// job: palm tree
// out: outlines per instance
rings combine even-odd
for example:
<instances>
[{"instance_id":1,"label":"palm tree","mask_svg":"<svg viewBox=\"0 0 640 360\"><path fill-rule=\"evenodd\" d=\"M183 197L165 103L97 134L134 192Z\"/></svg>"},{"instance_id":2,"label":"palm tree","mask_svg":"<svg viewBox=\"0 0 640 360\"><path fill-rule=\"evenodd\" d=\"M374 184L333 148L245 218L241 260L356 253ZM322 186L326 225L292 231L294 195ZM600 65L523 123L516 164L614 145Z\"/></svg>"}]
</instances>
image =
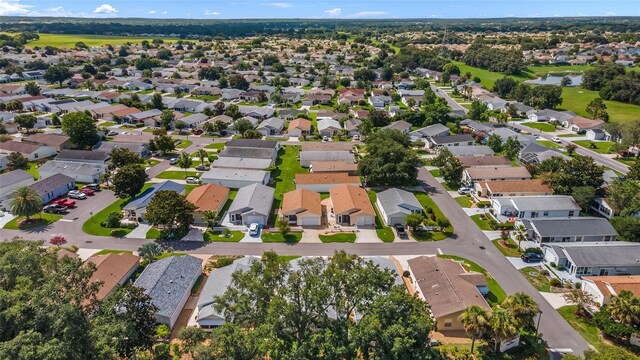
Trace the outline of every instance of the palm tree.
<instances>
[{"instance_id":1,"label":"palm tree","mask_svg":"<svg viewBox=\"0 0 640 360\"><path fill-rule=\"evenodd\" d=\"M617 320L627 325L634 326L640 324L640 299L634 297L632 292L627 290L623 290L616 296L611 296L611 301L608 307L612 317Z\"/></svg>"},{"instance_id":2,"label":"palm tree","mask_svg":"<svg viewBox=\"0 0 640 360\"><path fill-rule=\"evenodd\" d=\"M531 296L523 292L518 292L513 295L507 297L503 303L502 306L510 311L515 319L516 325L520 328L533 328L533 322L534 316L539 312L538 306Z\"/></svg>"},{"instance_id":3,"label":"palm tree","mask_svg":"<svg viewBox=\"0 0 640 360\"><path fill-rule=\"evenodd\" d=\"M204 211L202 215L203 220L211 227L213 227L216 219L217 217L217 213L214 211L207 210L209 211Z\"/></svg>"},{"instance_id":4,"label":"palm tree","mask_svg":"<svg viewBox=\"0 0 640 360\"><path fill-rule=\"evenodd\" d=\"M199 149L197 152L197 156L200 158L202 166L203 164L204 166L205 159L208 158L208 154L206 150L202 149Z\"/></svg>"},{"instance_id":5,"label":"palm tree","mask_svg":"<svg viewBox=\"0 0 640 360\"><path fill-rule=\"evenodd\" d=\"M523 225L519 225L516 229L516 239L518 242L518 251L521 251L521 242L527 239L525 233L526 229Z\"/></svg>"},{"instance_id":6,"label":"palm tree","mask_svg":"<svg viewBox=\"0 0 640 360\"><path fill-rule=\"evenodd\" d=\"M498 348L498 344L503 341L512 338L518 331L516 327L515 320L513 316L509 310L502 308L496 308L493 312L490 325L492 333L492 338L494 341L494 352L496 352Z\"/></svg>"},{"instance_id":7,"label":"palm tree","mask_svg":"<svg viewBox=\"0 0 640 360\"><path fill-rule=\"evenodd\" d=\"M459 320L463 325L464 329L468 336L470 336L472 340L471 353L473 353L475 343L476 339L481 338L490 328L491 314L480 306L474 305L469 307L460 315Z\"/></svg>"},{"instance_id":8,"label":"palm tree","mask_svg":"<svg viewBox=\"0 0 640 360\"><path fill-rule=\"evenodd\" d=\"M26 186L18 188L14 191L13 196L9 203L13 215L25 217L26 222L30 221L30 216L37 214L41 212L43 203L40 194L35 190Z\"/></svg>"},{"instance_id":9,"label":"palm tree","mask_svg":"<svg viewBox=\"0 0 640 360\"><path fill-rule=\"evenodd\" d=\"M576 314L579 315L584 315L584 310L588 307L595 306L597 305L592 295L583 291L579 289L575 289L568 293L564 293L563 296L566 302L576 305L577 309Z\"/></svg>"}]
</instances>

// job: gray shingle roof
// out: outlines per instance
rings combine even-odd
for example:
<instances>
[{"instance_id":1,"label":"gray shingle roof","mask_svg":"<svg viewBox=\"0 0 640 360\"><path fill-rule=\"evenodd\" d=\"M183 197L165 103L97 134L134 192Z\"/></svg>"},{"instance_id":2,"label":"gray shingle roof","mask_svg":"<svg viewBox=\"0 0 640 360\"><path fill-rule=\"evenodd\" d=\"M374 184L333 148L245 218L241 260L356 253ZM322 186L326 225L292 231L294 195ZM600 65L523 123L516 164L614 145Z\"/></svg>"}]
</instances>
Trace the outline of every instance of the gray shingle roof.
<instances>
[{"instance_id":1,"label":"gray shingle roof","mask_svg":"<svg viewBox=\"0 0 640 360\"><path fill-rule=\"evenodd\" d=\"M81 162L51 160L42 165L39 169L39 172L53 172L69 174L76 175L94 175L99 173L103 173L106 169L107 165L105 164L100 164Z\"/></svg>"},{"instance_id":2,"label":"gray shingle roof","mask_svg":"<svg viewBox=\"0 0 640 360\"><path fill-rule=\"evenodd\" d=\"M56 174L49 177L40 180L30 185L30 188L35 189L41 196L47 193L60 188L67 185L67 184L74 183L74 179L68 176L61 174Z\"/></svg>"},{"instance_id":3,"label":"gray shingle roof","mask_svg":"<svg viewBox=\"0 0 640 360\"><path fill-rule=\"evenodd\" d=\"M147 206L158 191L163 190L170 190L179 193L183 192L185 190L185 186L172 181L165 181L153 185L133 200L126 205L123 209L126 210L135 210L143 208Z\"/></svg>"},{"instance_id":4,"label":"gray shingle roof","mask_svg":"<svg viewBox=\"0 0 640 360\"><path fill-rule=\"evenodd\" d=\"M516 207L520 211L526 210L527 211L550 211L573 210L581 210L580 206L575 201L571 196L561 195L548 195L546 196L522 196L510 197L509 199Z\"/></svg>"},{"instance_id":5,"label":"gray shingle roof","mask_svg":"<svg viewBox=\"0 0 640 360\"><path fill-rule=\"evenodd\" d=\"M250 169L258 169L260 170L265 169L271 166L273 160L271 159L245 158L227 157L220 157L212 163L212 167L223 168Z\"/></svg>"},{"instance_id":6,"label":"gray shingle roof","mask_svg":"<svg viewBox=\"0 0 640 360\"><path fill-rule=\"evenodd\" d=\"M211 316L223 318L223 314L216 311L213 306L213 301L215 296L223 295L232 282L232 274L237 271L245 271L249 269L251 263L257 258L245 257L235 261L230 265L215 270L211 272L205 284L202 289L197 303L198 315L198 319L203 319Z\"/></svg>"},{"instance_id":7,"label":"gray shingle roof","mask_svg":"<svg viewBox=\"0 0 640 360\"><path fill-rule=\"evenodd\" d=\"M575 217L571 218L547 218L523 219L523 222L526 222L533 226L540 235L544 237L553 236L578 236L617 235L616 231L607 219L594 217Z\"/></svg>"},{"instance_id":8,"label":"gray shingle roof","mask_svg":"<svg viewBox=\"0 0 640 360\"><path fill-rule=\"evenodd\" d=\"M570 257L575 266L581 266L592 267L599 266L618 266L622 267L627 266L640 266L640 244L636 243L616 242L609 242L602 244L566 244L553 246L556 249L560 249Z\"/></svg>"},{"instance_id":9,"label":"gray shingle roof","mask_svg":"<svg viewBox=\"0 0 640 360\"><path fill-rule=\"evenodd\" d=\"M245 213L250 212L262 215L268 216L271 210L275 189L261 184L252 184L239 189L229 209L230 213L240 212Z\"/></svg>"},{"instance_id":10,"label":"gray shingle roof","mask_svg":"<svg viewBox=\"0 0 640 360\"><path fill-rule=\"evenodd\" d=\"M467 134L461 134L459 135L454 135L438 137L432 138L432 141L437 144L444 144L460 142L472 142L475 140L474 139L471 135Z\"/></svg>"},{"instance_id":11,"label":"gray shingle roof","mask_svg":"<svg viewBox=\"0 0 640 360\"><path fill-rule=\"evenodd\" d=\"M302 151L299 155L301 161L346 161L350 163L355 163L355 158L353 154L348 151Z\"/></svg>"},{"instance_id":12,"label":"gray shingle roof","mask_svg":"<svg viewBox=\"0 0 640 360\"><path fill-rule=\"evenodd\" d=\"M252 148L256 148L275 149L278 144L276 141L261 140L255 139L234 139L226 143L226 147Z\"/></svg>"},{"instance_id":13,"label":"gray shingle roof","mask_svg":"<svg viewBox=\"0 0 640 360\"><path fill-rule=\"evenodd\" d=\"M407 191L395 188L391 188L377 194L377 198L379 199L384 211L387 215L391 215L399 213L406 214L411 214L412 210L419 209L417 210L423 209L421 205L413 194Z\"/></svg>"},{"instance_id":14,"label":"gray shingle roof","mask_svg":"<svg viewBox=\"0 0 640 360\"><path fill-rule=\"evenodd\" d=\"M222 157L245 158L268 159L272 159L273 153L274 153L272 149L264 148L234 147L230 147L228 146L218 154Z\"/></svg>"},{"instance_id":15,"label":"gray shingle roof","mask_svg":"<svg viewBox=\"0 0 640 360\"><path fill-rule=\"evenodd\" d=\"M26 180L33 180L33 176L25 171L20 169L17 169L0 175L0 187L9 187L9 186L20 182Z\"/></svg>"},{"instance_id":16,"label":"gray shingle roof","mask_svg":"<svg viewBox=\"0 0 640 360\"><path fill-rule=\"evenodd\" d=\"M108 153L104 151L94 150L62 150L56 158L56 160L73 161L81 161L85 160L94 161L106 161L109 157Z\"/></svg>"},{"instance_id":17,"label":"gray shingle roof","mask_svg":"<svg viewBox=\"0 0 640 360\"><path fill-rule=\"evenodd\" d=\"M490 155L494 155L494 151L487 146L483 145L479 146L473 146L451 147L446 148L455 156L471 156Z\"/></svg>"}]
</instances>

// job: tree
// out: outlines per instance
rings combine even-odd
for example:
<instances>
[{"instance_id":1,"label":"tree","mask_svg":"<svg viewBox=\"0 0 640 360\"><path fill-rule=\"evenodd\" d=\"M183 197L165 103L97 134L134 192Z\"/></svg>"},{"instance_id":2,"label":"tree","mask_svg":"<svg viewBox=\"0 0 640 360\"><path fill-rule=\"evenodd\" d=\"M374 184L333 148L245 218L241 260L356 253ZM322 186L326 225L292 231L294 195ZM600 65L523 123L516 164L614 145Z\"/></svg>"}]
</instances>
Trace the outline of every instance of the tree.
<instances>
[{"instance_id":1,"label":"tree","mask_svg":"<svg viewBox=\"0 0 640 360\"><path fill-rule=\"evenodd\" d=\"M154 148L159 151L163 154L165 154L174 150L175 150L175 142L170 136L166 135L159 135L154 138L150 143L150 148Z\"/></svg>"},{"instance_id":2,"label":"tree","mask_svg":"<svg viewBox=\"0 0 640 360\"><path fill-rule=\"evenodd\" d=\"M627 178L633 180L640 181L640 161L636 161L630 166L629 167L629 171L627 174Z\"/></svg>"},{"instance_id":3,"label":"tree","mask_svg":"<svg viewBox=\"0 0 640 360\"><path fill-rule=\"evenodd\" d=\"M582 316L587 307L593 307L597 306L597 302L593 299L593 295L589 293L585 292L580 289L574 289L567 293L562 294L566 302L577 306L577 315Z\"/></svg>"},{"instance_id":4,"label":"tree","mask_svg":"<svg viewBox=\"0 0 640 360\"><path fill-rule=\"evenodd\" d=\"M516 158L518 155L521 149L521 147L520 143L516 138L512 137L508 137L504 144L503 149L505 154L508 158L512 160Z\"/></svg>"},{"instance_id":5,"label":"tree","mask_svg":"<svg viewBox=\"0 0 640 360\"><path fill-rule=\"evenodd\" d=\"M632 215L627 216L617 216L612 219L611 222L612 225L619 234L619 240L635 242L640 242L640 218Z\"/></svg>"},{"instance_id":6,"label":"tree","mask_svg":"<svg viewBox=\"0 0 640 360\"><path fill-rule=\"evenodd\" d=\"M606 122L609 120L609 115L607 111L607 106L602 99L598 97L589 102L586 107L585 110L592 118L602 120Z\"/></svg>"},{"instance_id":7,"label":"tree","mask_svg":"<svg viewBox=\"0 0 640 360\"><path fill-rule=\"evenodd\" d=\"M75 112L64 115L62 121L62 129L69 137L71 142L81 149L87 149L92 147L100 140L95 123L91 117L84 112Z\"/></svg>"},{"instance_id":8,"label":"tree","mask_svg":"<svg viewBox=\"0 0 640 360\"><path fill-rule=\"evenodd\" d=\"M368 118L375 127L383 127L389 125L390 121L389 117L386 111L378 110L372 110L369 114Z\"/></svg>"},{"instance_id":9,"label":"tree","mask_svg":"<svg viewBox=\"0 0 640 360\"><path fill-rule=\"evenodd\" d=\"M59 114L53 114L51 117L51 124L54 126L59 126L61 125L61 121L58 115Z\"/></svg>"},{"instance_id":10,"label":"tree","mask_svg":"<svg viewBox=\"0 0 640 360\"><path fill-rule=\"evenodd\" d=\"M278 219L277 224L276 224L281 235L284 237L291 231L291 227L288 221L288 220L283 217L282 217Z\"/></svg>"},{"instance_id":11,"label":"tree","mask_svg":"<svg viewBox=\"0 0 640 360\"><path fill-rule=\"evenodd\" d=\"M71 71L66 66L60 65L56 65L54 66L50 66L45 72L43 76L46 81L50 83L58 83L60 87L66 79L70 79L73 75Z\"/></svg>"},{"instance_id":12,"label":"tree","mask_svg":"<svg viewBox=\"0 0 640 360\"><path fill-rule=\"evenodd\" d=\"M358 162L358 170L361 175L365 177L366 182L371 184L388 185L409 184L415 182L417 175L417 171L418 159L415 153L408 148L410 141L407 136L396 130L383 129L367 137L366 141L367 147L367 154Z\"/></svg>"},{"instance_id":13,"label":"tree","mask_svg":"<svg viewBox=\"0 0 640 360\"><path fill-rule=\"evenodd\" d=\"M414 230L422 224L424 220L424 216L422 214L418 213L411 213L405 217L405 222L407 226Z\"/></svg>"},{"instance_id":14,"label":"tree","mask_svg":"<svg viewBox=\"0 0 640 360\"><path fill-rule=\"evenodd\" d=\"M499 307L494 310L490 320L491 336L494 342L494 352L496 352L500 342L510 339L517 334L518 330L516 327L516 322L510 311Z\"/></svg>"},{"instance_id":15,"label":"tree","mask_svg":"<svg viewBox=\"0 0 640 360\"><path fill-rule=\"evenodd\" d=\"M443 179L449 184L453 186L459 186L461 182L464 169L460 161L457 157L452 156L450 160L442 165L440 169Z\"/></svg>"},{"instance_id":16,"label":"tree","mask_svg":"<svg viewBox=\"0 0 640 360\"><path fill-rule=\"evenodd\" d=\"M39 214L42 210L42 204L43 206L42 198L36 190L27 186L26 186L15 189L9 202L9 206L12 214L16 216L21 216L25 217L25 221L29 223L31 215Z\"/></svg>"},{"instance_id":17,"label":"tree","mask_svg":"<svg viewBox=\"0 0 640 360\"><path fill-rule=\"evenodd\" d=\"M487 139L487 146L492 149L495 153L500 153L502 150L502 139L499 135L494 133L490 135Z\"/></svg>"},{"instance_id":18,"label":"tree","mask_svg":"<svg viewBox=\"0 0 640 360\"><path fill-rule=\"evenodd\" d=\"M213 132L216 132L221 134L223 133L227 130L228 126L225 122L219 120L214 123L212 128Z\"/></svg>"},{"instance_id":19,"label":"tree","mask_svg":"<svg viewBox=\"0 0 640 360\"><path fill-rule=\"evenodd\" d=\"M50 238L49 243L54 246L61 246L67 243L67 239L60 235L55 235Z\"/></svg>"},{"instance_id":20,"label":"tree","mask_svg":"<svg viewBox=\"0 0 640 360\"><path fill-rule=\"evenodd\" d=\"M569 160L565 160L558 157L543 161L538 167L538 172L544 173L542 177L546 183L550 185L556 194L563 195L570 195L575 187L585 186L589 186L597 189L601 187L604 182L603 175L604 171L602 166L598 165L592 157L577 156Z\"/></svg>"},{"instance_id":21,"label":"tree","mask_svg":"<svg viewBox=\"0 0 640 360\"><path fill-rule=\"evenodd\" d=\"M174 227L181 231L186 232L193 221L193 212L196 208L195 205L186 200L185 196L170 190L160 190L154 196L147 207L145 216L149 223L158 226L163 226L167 227L169 233L173 232Z\"/></svg>"},{"instance_id":22,"label":"tree","mask_svg":"<svg viewBox=\"0 0 640 360\"><path fill-rule=\"evenodd\" d=\"M470 109L468 115L470 119L475 120L486 120L486 113L488 110L488 108L486 104L478 101L473 101L470 107Z\"/></svg>"},{"instance_id":23,"label":"tree","mask_svg":"<svg viewBox=\"0 0 640 360\"><path fill-rule=\"evenodd\" d=\"M575 152L575 151L578 147L577 145L572 143L568 143L565 147L566 150L569 156L572 156Z\"/></svg>"},{"instance_id":24,"label":"tree","mask_svg":"<svg viewBox=\"0 0 640 360\"><path fill-rule=\"evenodd\" d=\"M613 295L607 308L611 315L614 319L623 323L624 324L635 327L640 326L640 298L634 297L634 295L631 291L625 290L621 290L617 295Z\"/></svg>"},{"instance_id":25,"label":"tree","mask_svg":"<svg viewBox=\"0 0 640 360\"><path fill-rule=\"evenodd\" d=\"M228 116L236 120L242 117L242 115L239 110L238 106L234 104L231 104L226 108L225 113Z\"/></svg>"},{"instance_id":26,"label":"tree","mask_svg":"<svg viewBox=\"0 0 640 360\"><path fill-rule=\"evenodd\" d=\"M640 211L640 199L637 194L640 194L640 184L633 180L624 180L616 179L606 188L607 197L607 201L613 209L615 214L618 214L622 216L633 215Z\"/></svg>"},{"instance_id":27,"label":"tree","mask_svg":"<svg viewBox=\"0 0 640 360\"><path fill-rule=\"evenodd\" d=\"M201 163L201 165L204 165L205 161L208 157L208 152L204 149L200 149L197 151L197 155L200 159Z\"/></svg>"},{"instance_id":28,"label":"tree","mask_svg":"<svg viewBox=\"0 0 640 360\"><path fill-rule=\"evenodd\" d=\"M124 197L133 198L142 190L147 179L147 175L144 168L142 166L135 164L132 164L121 167L113 177L112 183L117 196L124 198Z\"/></svg>"},{"instance_id":29,"label":"tree","mask_svg":"<svg viewBox=\"0 0 640 360\"><path fill-rule=\"evenodd\" d=\"M175 115L173 111L168 109L164 109L166 110L162 110L162 113L160 117L160 122L163 128L170 131L171 125L175 120Z\"/></svg>"},{"instance_id":30,"label":"tree","mask_svg":"<svg viewBox=\"0 0 640 360\"><path fill-rule=\"evenodd\" d=\"M516 229L516 239L518 242L518 251L521 251L521 242L525 240L526 240L526 228L522 225L518 225Z\"/></svg>"},{"instance_id":31,"label":"tree","mask_svg":"<svg viewBox=\"0 0 640 360\"><path fill-rule=\"evenodd\" d=\"M203 220L207 223L209 227L213 227L214 226L217 219L218 214L215 211L209 210L205 211L204 211L202 215Z\"/></svg>"},{"instance_id":32,"label":"tree","mask_svg":"<svg viewBox=\"0 0 640 360\"><path fill-rule=\"evenodd\" d=\"M232 88L243 90L248 90L249 86L249 84L245 78L240 75L233 75L228 78L229 86Z\"/></svg>"},{"instance_id":33,"label":"tree","mask_svg":"<svg viewBox=\"0 0 640 360\"><path fill-rule=\"evenodd\" d=\"M181 348L189 354L189 355L193 356L193 350L201 343L208 338L207 334L202 328L196 327L186 327L181 329L178 333L178 337L181 341Z\"/></svg>"},{"instance_id":34,"label":"tree","mask_svg":"<svg viewBox=\"0 0 640 360\"><path fill-rule=\"evenodd\" d=\"M490 331L491 319L491 313L479 306L474 305L469 307L460 315L459 320L462 324L466 333L472 339L471 352L473 354L474 347L476 339L481 338Z\"/></svg>"},{"instance_id":35,"label":"tree","mask_svg":"<svg viewBox=\"0 0 640 360\"><path fill-rule=\"evenodd\" d=\"M575 187L570 195L573 197L583 210L587 210L596 197L596 189L590 186L582 186L578 187Z\"/></svg>"},{"instance_id":36,"label":"tree","mask_svg":"<svg viewBox=\"0 0 640 360\"><path fill-rule=\"evenodd\" d=\"M181 133L182 133L184 129L188 126L184 121L179 120L177 121L176 121L174 125L177 130Z\"/></svg>"},{"instance_id":37,"label":"tree","mask_svg":"<svg viewBox=\"0 0 640 360\"><path fill-rule=\"evenodd\" d=\"M152 243L147 243L142 245L138 250L139 255L146 261L150 262L156 257L165 252L162 246L154 242L150 242Z\"/></svg>"},{"instance_id":38,"label":"tree","mask_svg":"<svg viewBox=\"0 0 640 360\"><path fill-rule=\"evenodd\" d=\"M40 95L41 88L34 82L27 82L29 83L25 84L25 90L28 94L32 96L36 96Z\"/></svg>"},{"instance_id":39,"label":"tree","mask_svg":"<svg viewBox=\"0 0 640 360\"><path fill-rule=\"evenodd\" d=\"M443 230L451 225L448 219L444 218L438 218L437 220L438 228L439 226L441 233Z\"/></svg>"},{"instance_id":40,"label":"tree","mask_svg":"<svg viewBox=\"0 0 640 360\"><path fill-rule=\"evenodd\" d=\"M182 152L178 158L178 163L177 163L180 168L184 169L185 173L185 177L187 174L187 169L191 167L193 163L192 157L187 153L186 152Z\"/></svg>"},{"instance_id":41,"label":"tree","mask_svg":"<svg viewBox=\"0 0 640 360\"><path fill-rule=\"evenodd\" d=\"M512 78L508 77L504 77L504 78L496 80L493 87L493 92L501 98L512 98L511 94L514 88L517 86L518 82Z\"/></svg>"},{"instance_id":42,"label":"tree","mask_svg":"<svg viewBox=\"0 0 640 360\"><path fill-rule=\"evenodd\" d=\"M254 129L254 125L247 119L239 119L233 123L233 129L238 132L242 135L244 136L245 132L249 131Z\"/></svg>"},{"instance_id":43,"label":"tree","mask_svg":"<svg viewBox=\"0 0 640 360\"><path fill-rule=\"evenodd\" d=\"M561 80L560 86L565 87L570 86L572 84L572 80L567 76L563 76Z\"/></svg>"},{"instance_id":44,"label":"tree","mask_svg":"<svg viewBox=\"0 0 640 360\"><path fill-rule=\"evenodd\" d=\"M501 306L509 310L514 318L516 326L520 329L534 329L534 318L538 313L539 310L537 304L531 296L523 292L516 292L516 293L507 297L503 302Z\"/></svg>"},{"instance_id":45,"label":"tree","mask_svg":"<svg viewBox=\"0 0 640 360\"><path fill-rule=\"evenodd\" d=\"M156 109L161 110L165 109L164 108L164 105L162 101L162 95L159 93L155 93L152 95L151 102L151 106Z\"/></svg>"},{"instance_id":46,"label":"tree","mask_svg":"<svg viewBox=\"0 0 640 360\"><path fill-rule=\"evenodd\" d=\"M28 132L32 129L33 129L36 123L37 123L37 117L31 114L22 114L14 117L14 123L18 125L19 127L24 129Z\"/></svg>"},{"instance_id":47,"label":"tree","mask_svg":"<svg viewBox=\"0 0 640 360\"><path fill-rule=\"evenodd\" d=\"M111 151L110 156L110 160L112 165L117 168L132 164L141 164L142 160L139 155L133 152L126 148L116 148Z\"/></svg>"},{"instance_id":48,"label":"tree","mask_svg":"<svg viewBox=\"0 0 640 360\"><path fill-rule=\"evenodd\" d=\"M27 158L20 153L18 152L11 152L7 157L7 168L10 170L16 170L18 169L25 170L29 168L29 163Z\"/></svg>"}]
</instances>

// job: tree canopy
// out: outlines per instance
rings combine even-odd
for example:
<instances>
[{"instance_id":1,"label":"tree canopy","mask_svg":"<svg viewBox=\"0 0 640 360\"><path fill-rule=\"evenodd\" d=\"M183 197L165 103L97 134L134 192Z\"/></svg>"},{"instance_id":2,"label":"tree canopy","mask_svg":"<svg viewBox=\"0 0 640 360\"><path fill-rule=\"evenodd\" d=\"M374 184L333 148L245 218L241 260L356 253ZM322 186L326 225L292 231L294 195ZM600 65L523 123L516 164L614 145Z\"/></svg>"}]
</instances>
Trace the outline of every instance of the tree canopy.
<instances>
[{"instance_id":1,"label":"tree canopy","mask_svg":"<svg viewBox=\"0 0 640 360\"><path fill-rule=\"evenodd\" d=\"M74 112L63 116L62 121L62 129L69 137L72 143L81 149L85 149L90 148L100 140L95 123L91 117L84 112Z\"/></svg>"},{"instance_id":2,"label":"tree canopy","mask_svg":"<svg viewBox=\"0 0 640 360\"><path fill-rule=\"evenodd\" d=\"M367 145L367 154L358 162L358 171L363 176L369 184L390 185L405 185L415 182L419 160L413 151L409 150L410 142L408 136L396 130L386 129L382 129L368 136L365 141Z\"/></svg>"}]
</instances>

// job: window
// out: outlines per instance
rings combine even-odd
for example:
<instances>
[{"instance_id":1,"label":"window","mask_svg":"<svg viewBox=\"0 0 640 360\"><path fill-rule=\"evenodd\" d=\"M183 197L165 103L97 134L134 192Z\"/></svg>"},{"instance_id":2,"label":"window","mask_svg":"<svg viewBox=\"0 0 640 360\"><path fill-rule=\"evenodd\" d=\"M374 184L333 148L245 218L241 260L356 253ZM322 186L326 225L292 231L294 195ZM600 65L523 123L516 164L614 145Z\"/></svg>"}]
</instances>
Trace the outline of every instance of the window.
<instances>
[{"instance_id":1,"label":"window","mask_svg":"<svg viewBox=\"0 0 640 360\"><path fill-rule=\"evenodd\" d=\"M583 240L583 236L577 236L575 240L577 242L582 242Z\"/></svg>"},{"instance_id":2,"label":"window","mask_svg":"<svg viewBox=\"0 0 640 360\"><path fill-rule=\"evenodd\" d=\"M544 211L543 213L543 217L548 217L549 215L549 211Z\"/></svg>"},{"instance_id":3,"label":"window","mask_svg":"<svg viewBox=\"0 0 640 360\"><path fill-rule=\"evenodd\" d=\"M537 218L538 216L538 212L532 212L531 214L531 218Z\"/></svg>"},{"instance_id":4,"label":"window","mask_svg":"<svg viewBox=\"0 0 640 360\"><path fill-rule=\"evenodd\" d=\"M452 320L450 319L445 319L444 322L444 326L445 328L452 327Z\"/></svg>"},{"instance_id":5,"label":"window","mask_svg":"<svg viewBox=\"0 0 640 360\"><path fill-rule=\"evenodd\" d=\"M570 217L574 216L574 211L569 211L568 216Z\"/></svg>"},{"instance_id":6,"label":"window","mask_svg":"<svg viewBox=\"0 0 640 360\"><path fill-rule=\"evenodd\" d=\"M35 153L34 158L36 158L36 160L39 156L39 154L37 153Z\"/></svg>"}]
</instances>

